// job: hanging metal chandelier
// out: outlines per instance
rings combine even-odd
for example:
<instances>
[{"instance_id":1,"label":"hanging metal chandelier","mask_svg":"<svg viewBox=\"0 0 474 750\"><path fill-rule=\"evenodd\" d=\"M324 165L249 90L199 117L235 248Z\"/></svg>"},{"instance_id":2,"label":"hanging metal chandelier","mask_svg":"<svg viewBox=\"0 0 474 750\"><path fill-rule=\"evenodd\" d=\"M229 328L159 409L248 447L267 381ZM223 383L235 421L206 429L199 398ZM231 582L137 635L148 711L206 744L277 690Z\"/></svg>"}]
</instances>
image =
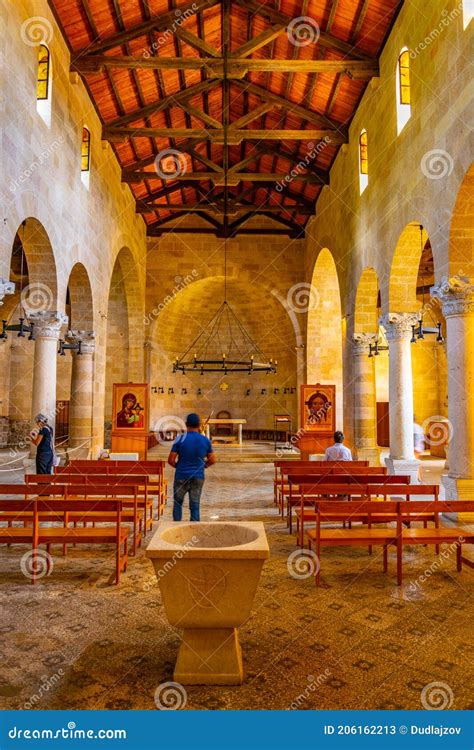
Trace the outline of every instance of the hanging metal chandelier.
<instances>
[{"instance_id":1,"label":"hanging metal chandelier","mask_svg":"<svg viewBox=\"0 0 474 750\"><path fill-rule=\"evenodd\" d=\"M434 325L432 326L425 326L423 323L423 319L427 308L425 306L425 289L424 276L423 259L422 262L421 276L422 280L422 307L419 313L417 324L412 325L412 336L410 342L415 343L419 340L423 340L426 335L436 335L436 342L443 343L444 339L441 332L442 324L435 321L431 312L431 310L428 306L428 311ZM423 228L420 223L420 257L422 257L424 247L423 242Z\"/></svg>"},{"instance_id":2,"label":"hanging metal chandelier","mask_svg":"<svg viewBox=\"0 0 474 750\"><path fill-rule=\"evenodd\" d=\"M229 165L228 142L229 110L229 83L227 72L229 45L228 30L227 27L223 41L224 74L222 83L223 89L223 132L224 212L223 224L224 230L224 299L217 312L207 325L181 356L177 357L173 365L173 372L193 372L202 374L212 372L224 374L238 372L246 372L250 375L255 372L263 372L270 374L277 372L277 361L272 359L267 360L257 344L252 338L243 325L227 300L227 255L228 223L228 173Z\"/></svg>"}]
</instances>

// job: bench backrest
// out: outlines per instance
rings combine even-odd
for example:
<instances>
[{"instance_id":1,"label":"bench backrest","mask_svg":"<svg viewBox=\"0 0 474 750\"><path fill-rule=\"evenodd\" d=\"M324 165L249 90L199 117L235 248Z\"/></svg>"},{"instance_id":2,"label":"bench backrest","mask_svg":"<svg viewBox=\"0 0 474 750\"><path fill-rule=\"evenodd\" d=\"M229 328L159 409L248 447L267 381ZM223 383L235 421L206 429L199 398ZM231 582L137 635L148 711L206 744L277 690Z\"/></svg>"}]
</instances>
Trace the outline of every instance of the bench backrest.
<instances>
[{"instance_id":1,"label":"bench backrest","mask_svg":"<svg viewBox=\"0 0 474 750\"><path fill-rule=\"evenodd\" d=\"M362 461L314 461L297 459L295 460L279 460L274 462L274 466L278 468L284 467L288 465L299 466L305 465L314 466L327 466L325 467L338 466L345 464L352 467L357 466L369 466L369 462L366 460Z\"/></svg>"},{"instance_id":2,"label":"bench backrest","mask_svg":"<svg viewBox=\"0 0 474 750\"><path fill-rule=\"evenodd\" d=\"M54 484L58 483L71 484L94 484L98 486L112 487L136 485L138 492L145 492L149 482L149 476L128 475L124 476L118 475L86 475L78 473L63 473L55 475L26 475L25 479L27 484Z\"/></svg>"},{"instance_id":3,"label":"bench backrest","mask_svg":"<svg viewBox=\"0 0 474 750\"><path fill-rule=\"evenodd\" d=\"M400 495L408 498L413 496L422 495L431 495L437 500L439 493L439 485L405 485L401 484L397 485L391 485L381 484L379 485L371 485L369 490L371 495L387 496Z\"/></svg>"},{"instance_id":4,"label":"bench backrest","mask_svg":"<svg viewBox=\"0 0 474 750\"><path fill-rule=\"evenodd\" d=\"M299 474L329 476L334 474L351 476L358 475L372 475L385 476L386 472L382 468L376 467L339 467L314 467L285 467L281 469L281 478L287 477L291 475Z\"/></svg>"},{"instance_id":5,"label":"bench backrest","mask_svg":"<svg viewBox=\"0 0 474 750\"><path fill-rule=\"evenodd\" d=\"M66 498L71 495L97 496L104 498L128 496L134 497L138 495L138 490L137 486L127 485L106 486L102 485L84 483L71 485L56 483L38 484L30 484L0 485L0 498L3 495L19 495L25 498L37 496L38 497L62 497ZM8 501L0 499L1 508L4 509L3 503Z\"/></svg>"},{"instance_id":6,"label":"bench backrest","mask_svg":"<svg viewBox=\"0 0 474 750\"><path fill-rule=\"evenodd\" d=\"M335 503L332 501L318 501L315 505L319 519L322 523L326 520L334 520L334 513L338 520L351 520L357 515L361 515L368 516L384 514L397 514L399 502L393 501L387 501L376 503L364 500L365 501L343 501ZM339 529L334 532L341 531L342 530Z\"/></svg>"},{"instance_id":7,"label":"bench backrest","mask_svg":"<svg viewBox=\"0 0 474 750\"><path fill-rule=\"evenodd\" d=\"M297 485L304 486L304 490L307 491L305 485L312 485L324 483L331 484L335 483L340 484L375 484L379 485L392 484L410 484L410 475L394 475L372 474L350 475L338 474L320 475L322 476L303 474L288 474L288 481L290 485Z\"/></svg>"}]
</instances>

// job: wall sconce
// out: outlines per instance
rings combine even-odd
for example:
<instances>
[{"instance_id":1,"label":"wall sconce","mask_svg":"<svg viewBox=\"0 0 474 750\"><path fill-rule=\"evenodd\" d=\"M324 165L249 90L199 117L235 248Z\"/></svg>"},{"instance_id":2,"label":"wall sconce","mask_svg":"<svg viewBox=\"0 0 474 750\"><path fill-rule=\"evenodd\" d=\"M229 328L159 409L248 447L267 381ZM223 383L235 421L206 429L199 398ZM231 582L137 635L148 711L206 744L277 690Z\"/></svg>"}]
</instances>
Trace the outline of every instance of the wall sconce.
<instances>
[{"instance_id":1,"label":"wall sconce","mask_svg":"<svg viewBox=\"0 0 474 750\"><path fill-rule=\"evenodd\" d=\"M274 395L279 394L280 390L279 388L275 388L274 387L273 392Z\"/></svg>"},{"instance_id":2,"label":"wall sconce","mask_svg":"<svg viewBox=\"0 0 474 750\"><path fill-rule=\"evenodd\" d=\"M251 390L249 387L247 390L246 388L245 395L246 396L250 396Z\"/></svg>"},{"instance_id":3,"label":"wall sconce","mask_svg":"<svg viewBox=\"0 0 474 750\"><path fill-rule=\"evenodd\" d=\"M155 394L160 393L158 394L162 394L164 393L164 389L162 386L158 387L154 386L151 388L151 392Z\"/></svg>"},{"instance_id":4,"label":"wall sconce","mask_svg":"<svg viewBox=\"0 0 474 750\"><path fill-rule=\"evenodd\" d=\"M267 390L266 388L262 388L261 391L261 395L265 395L267 394Z\"/></svg>"},{"instance_id":5,"label":"wall sconce","mask_svg":"<svg viewBox=\"0 0 474 750\"><path fill-rule=\"evenodd\" d=\"M289 391L290 389L287 387L286 386L283 390L283 394L286 395Z\"/></svg>"},{"instance_id":6,"label":"wall sconce","mask_svg":"<svg viewBox=\"0 0 474 750\"><path fill-rule=\"evenodd\" d=\"M181 395L187 395L187 388L185 387L184 386L181 390Z\"/></svg>"},{"instance_id":7,"label":"wall sconce","mask_svg":"<svg viewBox=\"0 0 474 750\"><path fill-rule=\"evenodd\" d=\"M291 387L290 392L292 394L294 394L296 390L296 388L295 387Z\"/></svg>"},{"instance_id":8,"label":"wall sconce","mask_svg":"<svg viewBox=\"0 0 474 750\"><path fill-rule=\"evenodd\" d=\"M197 390L197 396L202 396L202 390L203 389L199 388Z\"/></svg>"},{"instance_id":9,"label":"wall sconce","mask_svg":"<svg viewBox=\"0 0 474 750\"><path fill-rule=\"evenodd\" d=\"M173 395L174 394L174 390L173 387L169 387L168 389L168 393L169 395Z\"/></svg>"}]
</instances>

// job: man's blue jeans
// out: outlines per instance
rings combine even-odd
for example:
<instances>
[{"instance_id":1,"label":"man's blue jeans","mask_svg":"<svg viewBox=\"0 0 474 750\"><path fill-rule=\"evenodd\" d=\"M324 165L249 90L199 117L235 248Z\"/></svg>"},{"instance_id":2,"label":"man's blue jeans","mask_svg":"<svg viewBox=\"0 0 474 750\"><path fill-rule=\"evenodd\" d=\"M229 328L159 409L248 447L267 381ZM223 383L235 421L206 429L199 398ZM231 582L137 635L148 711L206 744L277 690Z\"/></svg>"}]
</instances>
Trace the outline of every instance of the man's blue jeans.
<instances>
[{"instance_id":1,"label":"man's blue jeans","mask_svg":"<svg viewBox=\"0 0 474 750\"><path fill-rule=\"evenodd\" d=\"M174 480L174 492L173 521L182 521L182 507L186 494L189 493L190 521L200 521L200 501L204 480L196 478L191 478L183 480Z\"/></svg>"}]
</instances>

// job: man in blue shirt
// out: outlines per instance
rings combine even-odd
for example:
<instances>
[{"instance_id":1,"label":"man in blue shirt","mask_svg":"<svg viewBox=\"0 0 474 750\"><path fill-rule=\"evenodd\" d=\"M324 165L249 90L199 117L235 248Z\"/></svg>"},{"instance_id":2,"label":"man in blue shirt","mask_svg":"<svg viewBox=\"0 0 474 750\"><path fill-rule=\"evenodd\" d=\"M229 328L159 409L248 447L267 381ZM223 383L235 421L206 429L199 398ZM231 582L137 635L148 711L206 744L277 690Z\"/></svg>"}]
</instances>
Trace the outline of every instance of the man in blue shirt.
<instances>
[{"instance_id":1,"label":"man in blue shirt","mask_svg":"<svg viewBox=\"0 0 474 750\"><path fill-rule=\"evenodd\" d=\"M182 521L182 507L186 494L189 494L190 521L200 521L200 500L205 477L204 470L216 462L216 458L210 440L200 432L201 421L198 414L190 413L186 420L186 433L180 435L174 443L168 458L168 463L176 469L174 485L173 521Z\"/></svg>"}]
</instances>

